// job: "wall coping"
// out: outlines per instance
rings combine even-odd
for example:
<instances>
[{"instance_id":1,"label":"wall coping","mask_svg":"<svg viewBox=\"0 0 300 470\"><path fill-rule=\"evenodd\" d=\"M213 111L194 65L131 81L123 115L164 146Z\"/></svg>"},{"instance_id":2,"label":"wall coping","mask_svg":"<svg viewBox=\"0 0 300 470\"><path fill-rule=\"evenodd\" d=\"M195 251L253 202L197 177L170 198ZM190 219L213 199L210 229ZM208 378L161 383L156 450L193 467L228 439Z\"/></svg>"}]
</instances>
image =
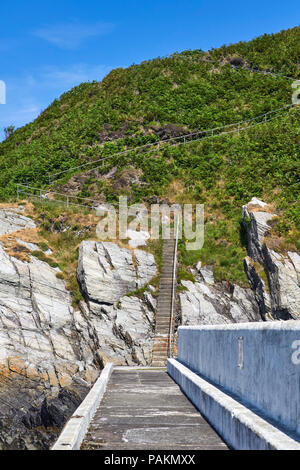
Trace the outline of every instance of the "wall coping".
<instances>
[{"instance_id":1,"label":"wall coping","mask_svg":"<svg viewBox=\"0 0 300 470\"><path fill-rule=\"evenodd\" d=\"M285 330L291 330L300 331L300 321L292 320L285 321L279 321L257 322L238 323L232 324L221 324L211 325L189 326L180 326L178 330L193 330L197 331L208 330L232 331L239 330L276 330L280 331Z\"/></svg>"},{"instance_id":2,"label":"wall coping","mask_svg":"<svg viewBox=\"0 0 300 470\"><path fill-rule=\"evenodd\" d=\"M66 424L57 440L51 449L52 450L79 450L91 421L102 399L114 367L113 363L108 363L102 371L99 377L83 401L75 411Z\"/></svg>"},{"instance_id":3,"label":"wall coping","mask_svg":"<svg viewBox=\"0 0 300 470\"><path fill-rule=\"evenodd\" d=\"M264 450L300 450L300 443L257 414L250 408L239 402L216 386L208 382L176 359L168 359L168 373L184 392L190 400L227 443L235 449Z\"/></svg>"}]
</instances>

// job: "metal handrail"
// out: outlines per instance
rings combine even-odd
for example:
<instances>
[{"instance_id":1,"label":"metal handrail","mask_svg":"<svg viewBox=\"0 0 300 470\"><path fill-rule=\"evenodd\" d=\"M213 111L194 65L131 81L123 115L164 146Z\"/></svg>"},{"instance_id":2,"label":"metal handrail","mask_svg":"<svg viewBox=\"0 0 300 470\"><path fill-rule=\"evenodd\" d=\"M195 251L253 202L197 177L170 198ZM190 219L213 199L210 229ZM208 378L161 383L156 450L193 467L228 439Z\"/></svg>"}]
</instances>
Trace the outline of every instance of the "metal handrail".
<instances>
[{"instance_id":1,"label":"metal handrail","mask_svg":"<svg viewBox=\"0 0 300 470\"><path fill-rule=\"evenodd\" d=\"M293 103L267 112L246 120L208 129L202 131L198 131L167 139L135 147L131 149L127 149L124 151L90 162L55 173L48 175L49 181L49 185L56 181L53 178L60 175L93 165L101 162L103 167L105 161L117 157L133 152L139 151L143 149L151 149L145 153L149 153L156 148L174 143L176 144L179 139L184 144L196 141L202 139L215 137L218 135L230 133L225 131L221 132L216 132L227 128L238 127L237 131L240 132L241 130L249 128L251 126L241 127L243 124L250 123L259 119L261 120L256 124L260 124L272 120L267 118L269 115L277 113L283 110L287 110L297 105ZM92 171L98 169L99 165L94 168L87 171ZM197 139L188 140L196 136L199 138Z\"/></svg>"},{"instance_id":2,"label":"metal handrail","mask_svg":"<svg viewBox=\"0 0 300 470\"><path fill-rule=\"evenodd\" d=\"M238 122L221 127L213 128L207 131L193 133L158 142L154 144L148 144L116 154L105 158L106 159L127 153L131 151L135 151L138 149L155 145L169 144L169 142L174 141L176 145L178 139L183 139L183 144L194 142L205 139L218 137L250 129L275 119L279 116L269 117L269 116L277 112L285 109L289 109L297 105L294 103L263 114L245 121ZM69 198L73 198L87 202L92 201L101 203L91 198L85 198L74 195L68 195L61 193L53 192L49 189L34 188L25 183L17 183L17 198L19 198L20 193L24 192L21 188L31 189L39 192L40 196L32 195L34 197L42 199L44 194L48 193L66 198L66 205L85 206L84 204L71 203ZM202 136L201 138L188 141L187 138L192 136L204 134L210 132L210 134ZM263 118L265 119L242 128L240 125L254 121L259 118ZM229 128L235 126L232 130L225 131L217 133L217 131L225 128ZM98 162L96 161L74 168L77 169ZM74 169L65 170L63 173L73 170ZM87 171L92 171L98 168L97 167ZM62 202L58 200L50 199L58 202ZM108 203L111 205L117 205L113 203ZM150 151L146 153L151 153L151 149Z\"/></svg>"},{"instance_id":3,"label":"metal handrail","mask_svg":"<svg viewBox=\"0 0 300 470\"><path fill-rule=\"evenodd\" d=\"M62 203L66 204L68 206L73 206L88 207L96 209L95 204L106 206L108 211L110 206L118 206L118 203L113 203L101 202L96 199L92 198L86 198L74 195L70 195L56 192L49 191L48 189L35 188L25 184L17 183L17 200L22 195L40 200L41 202L44 201ZM72 199L76 199L84 202L83 204L78 203L69 201ZM61 197L65 199L55 199L55 196ZM51 198L46 196L47 194L51 195ZM33 193L36 191L38 194ZM84 203L90 203L89 205Z\"/></svg>"},{"instance_id":4,"label":"metal handrail","mask_svg":"<svg viewBox=\"0 0 300 470\"><path fill-rule=\"evenodd\" d=\"M178 243L179 225L179 221L180 219L177 215L176 235L175 239L175 243L173 257L173 263L172 284L171 309L170 327L169 334L169 357L171 358L173 355L173 345L174 347L173 338L173 325L174 315L175 293L175 285L177 281L176 271L177 269L177 251Z\"/></svg>"},{"instance_id":5,"label":"metal handrail","mask_svg":"<svg viewBox=\"0 0 300 470\"><path fill-rule=\"evenodd\" d=\"M168 144L172 141L174 141L173 145L176 145L178 139L183 139L183 144L194 142L200 140L218 137L247 130L264 123L272 121L279 116L269 117L269 116L285 109L289 109L297 105L295 102L291 104L268 112L247 120L238 122L221 127L215 127L207 131L204 131L192 133L158 142L154 144L149 144L127 150L118 154L115 154L105 158L104 160L111 158L146 147L157 145L159 149L161 144ZM42 199L43 197L42 193L49 193L65 197L67 205L84 206L83 204L76 204L69 201L70 198L80 199L86 202L90 201L99 202L91 198L85 198L70 194L70 195L54 192L49 189L34 188L25 183L17 183L17 198L19 198L20 193L23 192L21 188L31 189L40 193L40 196L32 195L34 197ZM263 118L265 119L245 127L241 127L241 124L252 122L259 118ZM192 136L204 134L210 132L210 135L205 135L199 138L188 141L187 138ZM95 161L75 168L71 168L62 172L63 173L89 165L99 162ZM217 131L225 128L229 128L235 126L232 130L225 131L217 133ZM89 171L95 170L99 167L96 167ZM151 153L151 149L150 151L146 153ZM116 204L110 203L112 205Z\"/></svg>"}]
</instances>

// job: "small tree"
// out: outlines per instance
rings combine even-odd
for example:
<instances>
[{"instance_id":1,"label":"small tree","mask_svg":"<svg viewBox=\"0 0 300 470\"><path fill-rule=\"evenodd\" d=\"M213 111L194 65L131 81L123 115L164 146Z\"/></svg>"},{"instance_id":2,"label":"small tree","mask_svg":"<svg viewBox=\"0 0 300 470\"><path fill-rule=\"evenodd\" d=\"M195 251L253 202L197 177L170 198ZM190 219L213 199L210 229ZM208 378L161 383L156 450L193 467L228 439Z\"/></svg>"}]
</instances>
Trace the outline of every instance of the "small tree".
<instances>
[{"instance_id":1,"label":"small tree","mask_svg":"<svg viewBox=\"0 0 300 470\"><path fill-rule=\"evenodd\" d=\"M14 132L15 128L15 126L11 125L5 128L4 129L5 139L6 139Z\"/></svg>"}]
</instances>

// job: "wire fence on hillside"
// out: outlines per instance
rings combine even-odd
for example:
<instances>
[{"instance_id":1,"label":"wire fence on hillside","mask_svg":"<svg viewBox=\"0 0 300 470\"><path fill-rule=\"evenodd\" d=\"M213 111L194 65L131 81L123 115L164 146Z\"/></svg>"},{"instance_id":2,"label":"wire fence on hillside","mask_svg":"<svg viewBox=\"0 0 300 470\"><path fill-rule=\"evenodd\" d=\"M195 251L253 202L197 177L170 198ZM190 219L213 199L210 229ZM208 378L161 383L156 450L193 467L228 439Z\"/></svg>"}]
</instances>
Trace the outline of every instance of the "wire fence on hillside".
<instances>
[{"instance_id":1,"label":"wire fence on hillside","mask_svg":"<svg viewBox=\"0 0 300 470\"><path fill-rule=\"evenodd\" d=\"M85 169L87 173L98 169L105 166L112 159L125 156L131 153L142 152L146 154L152 153L154 151L161 151L163 148L180 144L186 144L204 139L217 137L218 136L236 132L239 133L256 125L268 122L281 116L283 112L295 106L295 104L291 104L265 113L249 119L222 126L178 136L139 146L116 153L109 156L64 170L48 175L50 185L56 182L61 177L67 173L75 173L79 170ZM90 169L91 165L94 167Z\"/></svg>"},{"instance_id":2,"label":"wire fence on hillside","mask_svg":"<svg viewBox=\"0 0 300 470\"><path fill-rule=\"evenodd\" d=\"M84 208L97 210L95 209L103 208L103 210L108 210L113 207L118 205L113 203L104 203L100 202L98 198L88 198L80 197L76 195L71 195L62 193L54 192L48 189L35 188L27 184L23 184L17 183L17 200L32 200L37 201L44 204L51 203L61 204L66 207L70 207L75 206Z\"/></svg>"},{"instance_id":3,"label":"wire fence on hillside","mask_svg":"<svg viewBox=\"0 0 300 470\"><path fill-rule=\"evenodd\" d=\"M116 157L124 156L131 152L143 151L148 154L156 150L161 150L165 146L171 146L181 144L186 144L210 138L241 132L271 121L281 116L282 112L295 106L295 104L291 104L286 106L263 114L250 119L225 126L219 127L204 131L197 132L169 139L155 143L141 146L118 153L102 159L72 168L56 174L57 175L62 174L80 169L85 168L93 164L98 164L95 168L89 169L86 173L99 169L99 161L104 167L106 161ZM69 194L54 192L50 189L35 188L27 184L17 183L17 199L26 199L37 200L41 202L62 204L67 207L74 206L95 209L102 207L105 211L118 205L115 203L103 203L96 198L81 197L73 194Z\"/></svg>"}]
</instances>

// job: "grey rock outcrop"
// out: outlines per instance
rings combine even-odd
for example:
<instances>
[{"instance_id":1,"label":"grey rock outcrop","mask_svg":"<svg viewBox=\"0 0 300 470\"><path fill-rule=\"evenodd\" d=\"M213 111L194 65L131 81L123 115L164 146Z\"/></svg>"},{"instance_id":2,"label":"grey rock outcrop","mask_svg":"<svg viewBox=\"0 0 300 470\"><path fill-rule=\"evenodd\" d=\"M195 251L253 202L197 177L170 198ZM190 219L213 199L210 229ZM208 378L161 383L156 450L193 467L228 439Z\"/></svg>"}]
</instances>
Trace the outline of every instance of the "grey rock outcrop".
<instances>
[{"instance_id":1,"label":"grey rock outcrop","mask_svg":"<svg viewBox=\"0 0 300 470\"><path fill-rule=\"evenodd\" d=\"M254 293L256 301L257 302L260 314L263 320L272 320L271 313L271 299L265 283L257 273L255 268L252 264L251 258L247 257L244 260L244 268L247 275L249 281L250 287Z\"/></svg>"},{"instance_id":2,"label":"grey rock outcrop","mask_svg":"<svg viewBox=\"0 0 300 470\"><path fill-rule=\"evenodd\" d=\"M0 430L0 448L16 448L25 449L48 448L66 420L82 400L99 374L100 369L108 360L120 364L149 364L151 360L154 317L156 302L150 289L144 292L143 298L127 294L147 284L156 274L156 266L153 255L145 251L124 249L113 243L82 242L79 252L78 280L86 301L82 301L79 310L72 308L72 300L63 280L58 276L59 268L55 268L29 254L26 261L22 261L8 254L0 242L0 411L2 423ZM35 228L35 223L29 218L24 216L21 208L0 210L1 234L15 236L16 243L31 251L39 249L36 244L22 241L14 232ZM46 431L50 425L52 433Z\"/></svg>"},{"instance_id":3,"label":"grey rock outcrop","mask_svg":"<svg viewBox=\"0 0 300 470\"><path fill-rule=\"evenodd\" d=\"M254 260L263 263L262 247L262 243L263 237L267 235L271 227L268 223L277 215L267 211L267 204L257 198L253 198L248 204L243 206L242 214L243 224L247 234L248 250L248 255Z\"/></svg>"},{"instance_id":4,"label":"grey rock outcrop","mask_svg":"<svg viewBox=\"0 0 300 470\"><path fill-rule=\"evenodd\" d=\"M257 321L261 320L275 320L300 319L300 257L298 253L290 251L284 255L268 248L265 242L270 233L272 219L277 216L266 203L256 198L252 198L250 202L243 207L242 214L243 223L247 236L247 247L248 255L244 260L244 268L249 281L250 289L245 289L235 285L214 282L212 266L202 266L201 262L197 262L196 269L190 269L197 282L182 281L182 285L187 289L180 296L182 324L186 325Z\"/></svg>"},{"instance_id":5,"label":"grey rock outcrop","mask_svg":"<svg viewBox=\"0 0 300 470\"><path fill-rule=\"evenodd\" d=\"M119 247L117 244L109 242L101 242L83 241L80 247L79 252L78 269L77 274L79 283L92 311L96 308L95 313L97 313L97 305L107 304L111 305L115 303L124 295L135 290L149 282L156 273L156 267L153 255L141 250L131 250Z\"/></svg>"},{"instance_id":6,"label":"grey rock outcrop","mask_svg":"<svg viewBox=\"0 0 300 470\"><path fill-rule=\"evenodd\" d=\"M272 316L276 319L300 319L300 295L299 272L299 268L300 256L294 252L289 252L285 257L280 255L274 251L269 249L264 245L263 250L265 266L265 269L267 273L271 300L271 310Z\"/></svg>"},{"instance_id":7,"label":"grey rock outcrop","mask_svg":"<svg viewBox=\"0 0 300 470\"><path fill-rule=\"evenodd\" d=\"M15 368L19 368L26 377L37 376L54 386L71 384L73 375L78 374L84 377L85 372L95 370L93 353L95 346L87 335L79 335L75 324L84 320L77 317L81 315L72 308L70 294L66 289L64 281L56 277L56 271L46 263L32 257L30 263L23 262L9 256L0 244L0 361L2 370L11 370L13 363Z\"/></svg>"},{"instance_id":8,"label":"grey rock outcrop","mask_svg":"<svg viewBox=\"0 0 300 470\"><path fill-rule=\"evenodd\" d=\"M244 266L251 288L254 292L261 316L265 320L277 320L300 319L300 257L298 253L289 251L287 254L280 254L273 250L268 248L264 238L268 236L270 229L268 222L276 216L276 214L272 214L265 203L256 199L252 199L249 204L243 207L243 222L247 232L248 244L248 256L244 261Z\"/></svg>"},{"instance_id":9,"label":"grey rock outcrop","mask_svg":"<svg viewBox=\"0 0 300 470\"><path fill-rule=\"evenodd\" d=\"M253 294L250 289L244 289L236 285L221 283L216 283L212 284L210 277L207 282L201 280L196 282L186 281L182 281L182 284L187 290L179 294L181 309L181 319L182 325L219 324L255 321L260 321L259 311Z\"/></svg>"},{"instance_id":10,"label":"grey rock outcrop","mask_svg":"<svg viewBox=\"0 0 300 470\"><path fill-rule=\"evenodd\" d=\"M202 279L205 283L213 285L214 284L214 280L213 267L211 266L204 266L204 267L199 269L199 273Z\"/></svg>"},{"instance_id":11,"label":"grey rock outcrop","mask_svg":"<svg viewBox=\"0 0 300 470\"><path fill-rule=\"evenodd\" d=\"M81 304L81 308L85 313L97 336L99 343L99 352L103 365L108 361L123 365L138 364L151 364L152 341L154 332L154 317L155 301L150 291L144 293L144 299L126 295L145 285L155 276L157 269L153 255L142 250L131 250L119 247L116 243L85 241L80 245L77 276L85 299Z\"/></svg>"},{"instance_id":12,"label":"grey rock outcrop","mask_svg":"<svg viewBox=\"0 0 300 470\"><path fill-rule=\"evenodd\" d=\"M0 409L2 424L0 428L0 449L16 448L23 449L48 448L59 431L52 417L53 407L45 407L45 400L55 401L57 407L61 406L59 427L64 423L80 403L99 374L100 359L97 355L98 346L97 337L81 312L74 310L71 304L70 294L66 289L64 281L56 277L57 271L45 263L31 256L31 262L23 262L7 254L0 243ZM49 421L53 420L51 433L40 429L47 426Z\"/></svg>"},{"instance_id":13,"label":"grey rock outcrop","mask_svg":"<svg viewBox=\"0 0 300 470\"><path fill-rule=\"evenodd\" d=\"M33 220L27 217L22 214L22 207L18 207L20 208L16 208L2 209L0 211L0 236L7 234L27 228L35 228L36 226Z\"/></svg>"}]
</instances>

